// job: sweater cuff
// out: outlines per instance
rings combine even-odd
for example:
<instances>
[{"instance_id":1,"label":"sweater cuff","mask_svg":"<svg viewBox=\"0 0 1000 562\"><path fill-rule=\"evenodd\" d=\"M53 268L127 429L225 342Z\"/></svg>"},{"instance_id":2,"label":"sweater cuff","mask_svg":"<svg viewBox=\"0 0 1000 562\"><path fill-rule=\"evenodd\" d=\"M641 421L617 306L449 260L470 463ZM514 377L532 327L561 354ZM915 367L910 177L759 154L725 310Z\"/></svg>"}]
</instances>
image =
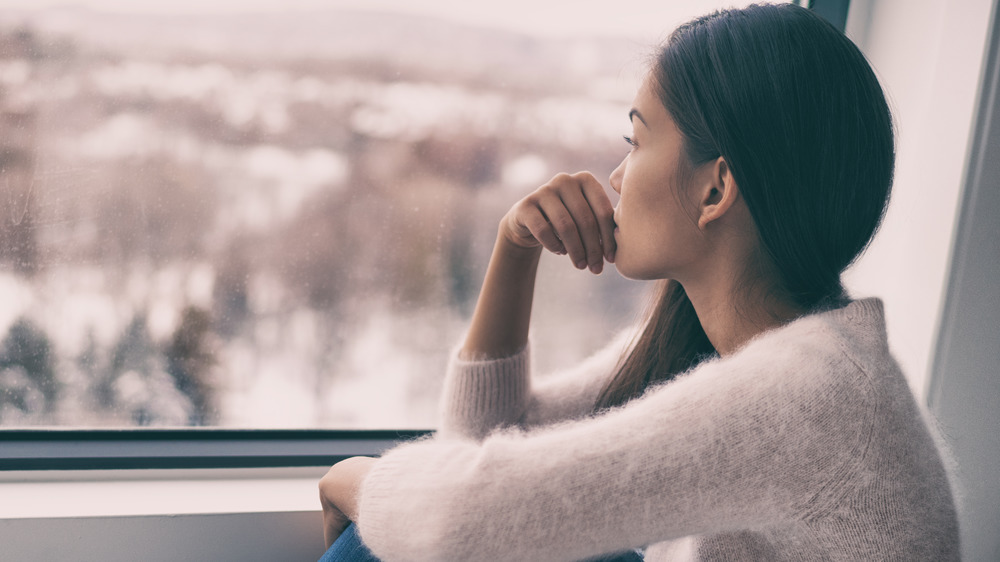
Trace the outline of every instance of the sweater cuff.
<instances>
[{"instance_id":1,"label":"sweater cuff","mask_svg":"<svg viewBox=\"0 0 1000 562\"><path fill-rule=\"evenodd\" d=\"M433 516L434 510L429 509L419 501L407 501L412 497L427 493L433 486L433 481L422 480L428 476L422 473L438 459L447 457L447 451L460 446L460 441L440 442L429 436L414 442L403 444L384 454L372 467L362 482L358 494L358 514L355 522L363 542L380 560L403 560L426 557L417 555L435 547L435 538L442 530L439 523Z\"/></svg>"},{"instance_id":2,"label":"sweater cuff","mask_svg":"<svg viewBox=\"0 0 1000 562\"><path fill-rule=\"evenodd\" d=\"M481 438L497 427L514 424L518 421L526 406L530 390L530 346L526 346L523 350L509 357L485 360L466 360L454 355L449 365L442 402L442 419L440 434L446 437L456 433L475 438Z\"/></svg>"},{"instance_id":3,"label":"sweater cuff","mask_svg":"<svg viewBox=\"0 0 1000 562\"><path fill-rule=\"evenodd\" d=\"M393 455L391 451L379 459L364 478L358 493L358 514L355 522L363 543L380 558L391 558L392 513L405 506L393 505L393 489L391 484L404 468L404 461L396 460L402 455ZM397 516L406 516L397 512Z\"/></svg>"}]
</instances>

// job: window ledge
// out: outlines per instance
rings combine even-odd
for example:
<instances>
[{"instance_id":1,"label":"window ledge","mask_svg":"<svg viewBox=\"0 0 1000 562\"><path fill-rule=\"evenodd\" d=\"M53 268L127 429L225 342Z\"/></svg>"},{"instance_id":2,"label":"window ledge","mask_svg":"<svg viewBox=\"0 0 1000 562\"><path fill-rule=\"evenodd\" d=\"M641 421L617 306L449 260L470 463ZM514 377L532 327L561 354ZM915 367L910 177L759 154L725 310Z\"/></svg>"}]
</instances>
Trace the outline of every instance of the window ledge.
<instances>
[{"instance_id":1,"label":"window ledge","mask_svg":"<svg viewBox=\"0 0 1000 562\"><path fill-rule=\"evenodd\" d=\"M0 477L0 519L130 516L240 513L261 513L319 511L317 483L326 470L323 466L291 469L233 469L203 470L57 471L5 472Z\"/></svg>"}]
</instances>

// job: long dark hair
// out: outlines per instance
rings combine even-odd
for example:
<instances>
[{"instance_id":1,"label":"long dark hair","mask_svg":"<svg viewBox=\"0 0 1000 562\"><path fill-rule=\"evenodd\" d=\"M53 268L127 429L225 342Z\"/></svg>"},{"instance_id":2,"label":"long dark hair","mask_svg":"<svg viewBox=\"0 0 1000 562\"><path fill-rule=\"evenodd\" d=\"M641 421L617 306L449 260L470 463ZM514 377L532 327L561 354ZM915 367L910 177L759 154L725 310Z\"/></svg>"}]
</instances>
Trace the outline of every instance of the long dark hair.
<instances>
[{"instance_id":1,"label":"long dark hair","mask_svg":"<svg viewBox=\"0 0 1000 562\"><path fill-rule=\"evenodd\" d=\"M789 3L720 11L695 19L675 30L660 51L651 70L661 100L683 135L688 165L694 167L722 156L731 170L755 224L760 243L758 271L768 270L780 295L804 311L837 306L847 300L839 275L866 249L883 218L891 189L895 154L892 116L879 83L861 51L832 25L810 11ZM647 319L645 328L598 399L598 409L616 406L641 393L650 384L672 378L714 352L680 283L663 282L655 307Z\"/></svg>"}]
</instances>

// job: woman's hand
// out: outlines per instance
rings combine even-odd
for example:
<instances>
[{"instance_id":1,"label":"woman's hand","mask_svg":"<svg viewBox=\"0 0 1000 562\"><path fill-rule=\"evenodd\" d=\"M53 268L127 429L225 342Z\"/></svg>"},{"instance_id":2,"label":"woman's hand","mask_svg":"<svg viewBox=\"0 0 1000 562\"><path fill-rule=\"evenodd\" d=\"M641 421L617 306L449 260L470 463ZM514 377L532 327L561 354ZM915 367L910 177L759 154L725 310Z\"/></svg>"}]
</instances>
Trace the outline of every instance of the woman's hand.
<instances>
[{"instance_id":1,"label":"woman's hand","mask_svg":"<svg viewBox=\"0 0 1000 562\"><path fill-rule=\"evenodd\" d=\"M357 514L358 493L362 482L376 460L369 457L351 457L332 466L319 482L320 499L323 511L324 539L328 549L350 522L356 520Z\"/></svg>"},{"instance_id":2,"label":"woman's hand","mask_svg":"<svg viewBox=\"0 0 1000 562\"><path fill-rule=\"evenodd\" d=\"M602 271L604 258L613 263L616 250L614 230L613 208L601 184L588 171L570 175L561 173L514 205L501 221L495 246L461 355L465 357L505 358L526 347L535 281L542 247L558 254L568 254L576 267L598 273Z\"/></svg>"},{"instance_id":3,"label":"woman's hand","mask_svg":"<svg viewBox=\"0 0 1000 562\"><path fill-rule=\"evenodd\" d=\"M604 189L598 180L587 171L574 174L560 174L514 205L502 220L500 231L502 236L515 245L525 248L543 247L556 254L568 254L574 265L579 269L589 268L594 274L602 272L604 259L613 264L616 248L614 230L613 207Z\"/></svg>"}]
</instances>

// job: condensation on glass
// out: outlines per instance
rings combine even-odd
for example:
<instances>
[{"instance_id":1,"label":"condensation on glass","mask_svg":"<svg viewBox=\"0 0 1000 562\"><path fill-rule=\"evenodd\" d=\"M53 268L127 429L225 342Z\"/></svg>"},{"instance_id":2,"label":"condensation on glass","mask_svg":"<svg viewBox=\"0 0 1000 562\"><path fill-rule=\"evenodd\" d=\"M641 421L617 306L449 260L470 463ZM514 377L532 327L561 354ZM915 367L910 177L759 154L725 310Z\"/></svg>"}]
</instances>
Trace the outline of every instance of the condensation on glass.
<instances>
[{"instance_id":1,"label":"condensation on glass","mask_svg":"<svg viewBox=\"0 0 1000 562\"><path fill-rule=\"evenodd\" d=\"M0 10L0 426L29 426L432 427L448 350L457 343L473 306L500 216L519 198L558 171L590 170L605 179L623 154L629 102L649 46L628 37L549 37L449 22L437 17L351 11L199 15L119 13L79 9ZM569 365L598 348L634 314L643 289L609 271L597 278L576 272L562 260L545 258L542 269L534 330L541 366Z\"/></svg>"}]
</instances>

